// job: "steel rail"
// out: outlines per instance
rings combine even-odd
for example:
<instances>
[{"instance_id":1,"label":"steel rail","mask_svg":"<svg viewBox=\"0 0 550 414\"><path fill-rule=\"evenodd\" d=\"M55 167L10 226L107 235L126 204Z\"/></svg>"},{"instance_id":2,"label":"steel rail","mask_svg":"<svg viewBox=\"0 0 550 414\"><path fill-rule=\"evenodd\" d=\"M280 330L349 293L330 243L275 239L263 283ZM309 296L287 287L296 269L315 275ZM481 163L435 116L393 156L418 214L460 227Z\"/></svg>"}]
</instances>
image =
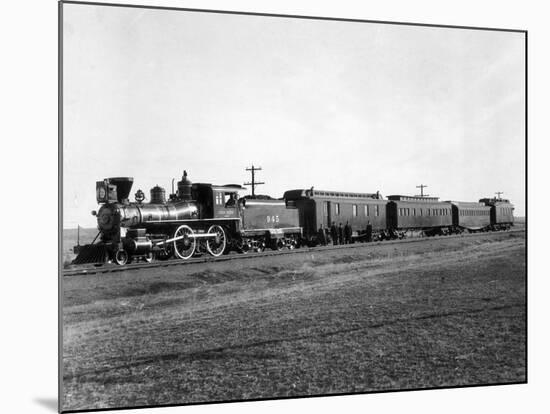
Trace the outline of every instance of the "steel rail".
<instances>
[{"instance_id":1,"label":"steel rail","mask_svg":"<svg viewBox=\"0 0 550 414\"><path fill-rule=\"evenodd\" d=\"M101 264L92 266L67 269L62 270L63 277L70 276L81 276L105 273L113 273L136 270L169 267L194 264L207 262L211 263L243 259L250 259L273 256L295 254L305 254L313 252L320 252L334 250L339 250L365 248L372 246L389 245L405 243L419 243L432 240L476 237L508 233L525 232L525 229L511 229L503 231L471 233L467 234L459 234L409 238L379 241L366 243L364 242L357 242L352 244L319 246L313 247L303 247L290 250L285 248L281 250L272 250L260 252L250 252L245 254L239 253L233 253L217 257L210 256L206 251L204 256L183 260L179 259L159 260L149 263L145 262L133 263L121 266L114 264Z\"/></svg>"}]
</instances>

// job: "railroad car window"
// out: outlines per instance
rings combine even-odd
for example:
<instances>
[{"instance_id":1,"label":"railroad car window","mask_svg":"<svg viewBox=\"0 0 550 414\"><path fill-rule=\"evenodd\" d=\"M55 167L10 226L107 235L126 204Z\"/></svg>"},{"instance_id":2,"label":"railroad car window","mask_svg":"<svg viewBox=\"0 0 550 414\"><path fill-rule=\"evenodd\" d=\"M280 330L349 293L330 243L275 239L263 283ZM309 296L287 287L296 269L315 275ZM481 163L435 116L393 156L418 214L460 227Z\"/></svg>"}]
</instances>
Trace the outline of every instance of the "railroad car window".
<instances>
[{"instance_id":1,"label":"railroad car window","mask_svg":"<svg viewBox=\"0 0 550 414\"><path fill-rule=\"evenodd\" d=\"M323 211L325 215L328 214L328 203L329 202L325 201L323 203Z\"/></svg>"},{"instance_id":2,"label":"railroad car window","mask_svg":"<svg viewBox=\"0 0 550 414\"><path fill-rule=\"evenodd\" d=\"M377 205L375 205L375 216L379 216L379 206Z\"/></svg>"},{"instance_id":3,"label":"railroad car window","mask_svg":"<svg viewBox=\"0 0 550 414\"><path fill-rule=\"evenodd\" d=\"M414 208L412 209L413 215L414 216L416 216L416 208Z\"/></svg>"},{"instance_id":4,"label":"railroad car window","mask_svg":"<svg viewBox=\"0 0 550 414\"><path fill-rule=\"evenodd\" d=\"M340 215L340 205L339 203L335 203L335 215Z\"/></svg>"},{"instance_id":5,"label":"railroad car window","mask_svg":"<svg viewBox=\"0 0 550 414\"><path fill-rule=\"evenodd\" d=\"M369 216L369 207L370 206L366 205L365 204L364 209L365 216Z\"/></svg>"},{"instance_id":6,"label":"railroad car window","mask_svg":"<svg viewBox=\"0 0 550 414\"><path fill-rule=\"evenodd\" d=\"M355 218L357 215L357 205L352 205L352 214Z\"/></svg>"}]
</instances>

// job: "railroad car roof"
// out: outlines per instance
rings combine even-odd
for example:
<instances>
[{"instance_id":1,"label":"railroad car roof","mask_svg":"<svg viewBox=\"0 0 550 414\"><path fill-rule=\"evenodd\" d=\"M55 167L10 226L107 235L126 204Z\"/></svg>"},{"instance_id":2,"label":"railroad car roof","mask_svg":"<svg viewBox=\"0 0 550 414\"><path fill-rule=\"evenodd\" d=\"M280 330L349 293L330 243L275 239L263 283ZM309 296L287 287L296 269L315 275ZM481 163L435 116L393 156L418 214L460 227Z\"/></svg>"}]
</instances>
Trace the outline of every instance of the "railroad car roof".
<instances>
[{"instance_id":1,"label":"railroad car roof","mask_svg":"<svg viewBox=\"0 0 550 414\"><path fill-rule=\"evenodd\" d=\"M297 189L293 190L289 190L284 193L284 198L288 199L303 198L325 198L329 197L331 198L354 199L375 199L382 200L382 197L380 193L360 193L340 191L317 190L311 189Z\"/></svg>"},{"instance_id":2,"label":"railroad car roof","mask_svg":"<svg viewBox=\"0 0 550 414\"><path fill-rule=\"evenodd\" d=\"M480 202L472 202L456 201L451 200L447 201L460 208L486 208L484 209L490 208L490 207Z\"/></svg>"},{"instance_id":3,"label":"railroad car roof","mask_svg":"<svg viewBox=\"0 0 550 414\"><path fill-rule=\"evenodd\" d=\"M435 202L439 202L439 198L437 197L414 196L402 195L389 195L387 198L392 201L401 201L422 202L431 203Z\"/></svg>"},{"instance_id":4,"label":"railroad car roof","mask_svg":"<svg viewBox=\"0 0 550 414\"><path fill-rule=\"evenodd\" d=\"M483 198L479 200L479 202L486 203L494 205L501 204L511 204L509 200L508 199L490 198Z\"/></svg>"}]
</instances>

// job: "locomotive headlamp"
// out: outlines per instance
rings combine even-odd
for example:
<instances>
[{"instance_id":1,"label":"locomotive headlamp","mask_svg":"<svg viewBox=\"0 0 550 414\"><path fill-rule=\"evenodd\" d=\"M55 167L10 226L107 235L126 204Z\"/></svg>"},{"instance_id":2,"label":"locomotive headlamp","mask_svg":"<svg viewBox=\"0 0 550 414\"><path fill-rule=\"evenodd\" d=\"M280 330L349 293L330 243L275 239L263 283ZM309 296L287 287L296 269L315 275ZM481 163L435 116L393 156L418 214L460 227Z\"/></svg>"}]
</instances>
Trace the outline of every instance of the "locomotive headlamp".
<instances>
[{"instance_id":1,"label":"locomotive headlamp","mask_svg":"<svg viewBox=\"0 0 550 414\"><path fill-rule=\"evenodd\" d=\"M107 192L107 184L103 181L99 181L97 182L96 183L96 198L98 203L104 203L108 201Z\"/></svg>"}]
</instances>

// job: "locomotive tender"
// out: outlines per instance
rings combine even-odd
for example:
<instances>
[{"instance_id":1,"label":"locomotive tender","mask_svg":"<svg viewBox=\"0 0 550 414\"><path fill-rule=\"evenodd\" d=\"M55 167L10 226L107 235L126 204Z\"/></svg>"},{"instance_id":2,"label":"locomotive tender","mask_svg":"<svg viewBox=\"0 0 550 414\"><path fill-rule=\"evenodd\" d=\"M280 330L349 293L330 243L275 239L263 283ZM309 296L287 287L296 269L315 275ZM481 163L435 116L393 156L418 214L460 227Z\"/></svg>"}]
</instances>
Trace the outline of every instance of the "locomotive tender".
<instances>
[{"instance_id":1,"label":"locomotive tender","mask_svg":"<svg viewBox=\"0 0 550 414\"><path fill-rule=\"evenodd\" d=\"M305 245L313 246L319 244L318 235L319 229L327 229L333 224L349 224L353 231L352 240L364 242L367 224L371 226L373 241L410 236L430 236L472 231L505 230L513 226L513 205L507 200L499 198L484 198L476 202L441 201L436 197L392 195L384 199L380 193L360 193L299 189L286 191L282 199L277 200L264 196L239 198L239 194L244 188L236 184L216 185L204 183L190 183L185 170L183 176L167 200L165 190L157 185L150 190L150 202L144 202L146 195L139 189L135 194L135 202L128 201L134 178L128 177L107 178L96 183L96 196L100 209L91 213L97 217L99 233L90 246L75 246L76 258L74 264L113 261L121 266L138 257L147 261L173 257L184 260L205 252L217 257L232 250L244 253L250 250L293 248Z\"/></svg>"}]
</instances>

